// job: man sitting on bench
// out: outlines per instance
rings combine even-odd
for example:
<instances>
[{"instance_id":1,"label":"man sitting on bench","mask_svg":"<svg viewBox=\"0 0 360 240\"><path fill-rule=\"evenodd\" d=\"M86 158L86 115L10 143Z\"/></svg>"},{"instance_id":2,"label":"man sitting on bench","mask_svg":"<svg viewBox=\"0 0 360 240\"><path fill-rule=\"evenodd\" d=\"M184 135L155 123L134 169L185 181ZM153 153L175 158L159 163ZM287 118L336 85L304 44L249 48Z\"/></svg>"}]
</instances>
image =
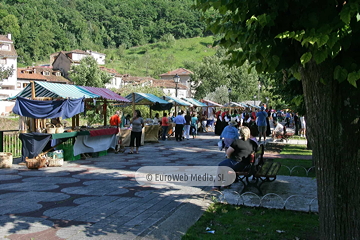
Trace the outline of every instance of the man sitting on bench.
<instances>
[{"instance_id":1,"label":"man sitting on bench","mask_svg":"<svg viewBox=\"0 0 360 240\"><path fill-rule=\"evenodd\" d=\"M253 141L250 138L250 128L244 126L240 128L240 139L235 140L226 151L227 159L223 160L225 161L220 162L218 166L227 166L231 168L236 172L242 171L247 168L250 164L250 155L255 151L256 151L258 144ZM220 190L220 186L216 186L211 190Z\"/></svg>"}]
</instances>

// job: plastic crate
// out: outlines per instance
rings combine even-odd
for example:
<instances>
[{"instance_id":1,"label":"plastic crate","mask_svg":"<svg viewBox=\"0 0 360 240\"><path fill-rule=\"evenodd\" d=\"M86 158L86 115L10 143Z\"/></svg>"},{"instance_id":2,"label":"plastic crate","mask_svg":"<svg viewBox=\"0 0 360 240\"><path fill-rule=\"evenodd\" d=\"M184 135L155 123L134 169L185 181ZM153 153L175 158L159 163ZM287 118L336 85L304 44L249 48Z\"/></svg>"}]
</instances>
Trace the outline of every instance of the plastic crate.
<instances>
[{"instance_id":1,"label":"plastic crate","mask_svg":"<svg viewBox=\"0 0 360 240\"><path fill-rule=\"evenodd\" d=\"M59 149L62 149L63 151L64 160L67 161L73 161L81 159L81 156L80 155L74 156L73 149L73 145L60 145Z\"/></svg>"},{"instance_id":2,"label":"plastic crate","mask_svg":"<svg viewBox=\"0 0 360 240\"><path fill-rule=\"evenodd\" d=\"M100 151L98 154L99 158L101 156L106 156L108 154L107 150L103 151Z\"/></svg>"}]
</instances>

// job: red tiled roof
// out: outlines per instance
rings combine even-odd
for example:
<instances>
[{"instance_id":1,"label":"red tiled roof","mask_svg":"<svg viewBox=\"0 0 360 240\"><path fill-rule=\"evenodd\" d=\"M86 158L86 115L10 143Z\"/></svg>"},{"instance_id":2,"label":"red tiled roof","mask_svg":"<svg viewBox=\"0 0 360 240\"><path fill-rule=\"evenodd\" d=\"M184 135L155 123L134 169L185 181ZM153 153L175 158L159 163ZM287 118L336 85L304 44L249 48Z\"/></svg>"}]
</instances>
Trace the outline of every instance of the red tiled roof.
<instances>
[{"instance_id":1,"label":"red tiled roof","mask_svg":"<svg viewBox=\"0 0 360 240\"><path fill-rule=\"evenodd\" d=\"M147 82L152 82L152 85L150 85L154 87L167 88L174 88L175 90L176 84L171 80L159 79L155 79L151 77L138 77L125 75L122 79L125 82L132 82L138 84L144 83ZM182 84L178 84L178 89L186 89L186 86Z\"/></svg>"},{"instance_id":2,"label":"red tiled roof","mask_svg":"<svg viewBox=\"0 0 360 240\"><path fill-rule=\"evenodd\" d=\"M0 35L0 41L4 41L11 42L13 41L11 40L6 36L8 35Z\"/></svg>"},{"instance_id":3,"label":"red tiled roof","mask_svg":"<svg viewBox=\"0 0 360 240\"><path fill-rule=\"evenodd\" d=\"M0 50L0 57L17 57L17 55L16 51L14 47L13 41L9 39L6 35L0 35L0 45L2 41L3 42L7 42L5 43L10 44L10 51Z\"/></svg>"},{"instance_id":4,"label":"red tiled roof","mask_svg":"<svg viewBox=\"0 0 360 240\"><path fill-rule=\"evenodd\" d=\"M44 81L58 83L71 83L70 81L62 76L55 76L54 72L61 72L59 71L55 71L50 68L40 67L30 67L26 68L18 68L17 71L17 76L18 80L40 81ZM50 75L48 76L41 74L45 71L49 71Z\"/></svg>"},{"instance_id":5,"label":"red tiled roof","mask_svg":"<svg viewBox=\"0 0 360 240\"><path fill-rule=\"evenodd\" d=\"M87 52L82 50L76 49L74 50L66 51L62 51L56 52L50 55L58 55L60 52L66 55L66 54L71 53L75 53L89 55L91 54Z\"/></svg>"},{"instance_id":6,"label":"red tiled roof","mask_svg":"<svg viewBox=\"0 0 360 240\"><path fill-rule=\"evenodd\" d=\"M161 74L160 76L176 76L174 75L178 74L178 76L188 76L194 73L192 72L191 71L184 68L180 68L172 71L170 71L166 73Z\"/></svg>"},{"instance_id":7,"label":"red tiled roof","mask_svg":"<svg viewBox=\"0 0 360 240\"><path fill-rule=\"evenodd\" d=\"M175 89L176 85L172 80L155 79L152 86L156 87L167 88L171 88ZM187 89L186 86L182 84L178 84L178 89Z\"/></svg>"},{"instance_id":8,"label":"red tiled roof","mask_svg":"<svg viewBox=\"0 0 360 240\"><path fill-rule=\"evenodd\" d=\"M121 76L121 74L119 73L114 69L107 68L103 66L100 66L100 69L107 72L111 74L114 74L116 76Z\"/></svg>"}]
</instances>

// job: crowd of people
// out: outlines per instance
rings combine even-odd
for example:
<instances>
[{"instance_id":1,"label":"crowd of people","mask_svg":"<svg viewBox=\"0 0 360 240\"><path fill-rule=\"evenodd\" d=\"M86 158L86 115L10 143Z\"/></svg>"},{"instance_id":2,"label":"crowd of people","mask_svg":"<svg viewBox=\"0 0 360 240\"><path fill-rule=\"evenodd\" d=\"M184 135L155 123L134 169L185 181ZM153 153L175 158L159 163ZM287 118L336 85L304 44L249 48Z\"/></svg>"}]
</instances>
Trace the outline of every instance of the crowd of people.
<instances>
[{"instance_id":1,"label":"crowd of people","mask_svg":"<svg viewBox=\"0 0 360 240\"><path fill-rule=\"evenodd\" d=\"M294 127L296 135L300 135L305 137L306 131L305 117L289 111L277 111L271 108L266 108L262 105L259 109L246 109L240 113L236 110L230 111L222 111L214 112L215 121L209 119L206 111L202 112L188 112L180 111L176 116L172 113L163 112L162 117L157 112L153 120L153 124L159 124L161 127L159 133L159 139L166 141L175 124L175 141L189 140L191 135L195 139L199 131L206 132L210 129L223 140L224 146L226 152L232 145L234 141L238 140L242 129L248 128L250 133L249 138L255 142L260 143L270 136L274 138L279 134L283 134L285 127ZM118 111L110 118L110 125L119 128L126 126L131 126L130 153L138 153L140 144L142 128L144 127L144 121L139 110L136 110L132 118L129 114L125 115ZM285 121L284 125L280 123Z\"/></svg>"}]
</instances>

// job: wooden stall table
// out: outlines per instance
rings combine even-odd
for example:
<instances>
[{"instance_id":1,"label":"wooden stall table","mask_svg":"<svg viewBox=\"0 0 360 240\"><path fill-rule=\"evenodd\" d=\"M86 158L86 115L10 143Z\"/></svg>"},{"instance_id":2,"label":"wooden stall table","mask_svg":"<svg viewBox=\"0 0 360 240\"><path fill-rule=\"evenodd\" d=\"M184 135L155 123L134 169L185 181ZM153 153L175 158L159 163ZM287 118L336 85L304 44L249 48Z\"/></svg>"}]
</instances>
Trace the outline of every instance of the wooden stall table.
<instances>
[{"instance_id":1,"label":"wooden stall table","mask_svg":"<svg viewBox=\"0 0 360 240\"><path fill-rule=\"evenodd\" d=\"M145 137L144 141L147 142L159 142L158 136L159 136L160 125L145 125Z\"/></svg>"},{"instance_id":2,"label":"wooden stall table","mask_svg":"<svg viewBox=\"0 0 360 240\"><path fill-rule=\"evenodd\" d=\"M130 145L131 129L125 128L121 128L120 133L120 134L122 141L122 145L128 147ZM142 131L141 142L141 146L143 146L145 141L144 142L145 138L145 128L143 128Z\"/></svg>"}]
</instances>

